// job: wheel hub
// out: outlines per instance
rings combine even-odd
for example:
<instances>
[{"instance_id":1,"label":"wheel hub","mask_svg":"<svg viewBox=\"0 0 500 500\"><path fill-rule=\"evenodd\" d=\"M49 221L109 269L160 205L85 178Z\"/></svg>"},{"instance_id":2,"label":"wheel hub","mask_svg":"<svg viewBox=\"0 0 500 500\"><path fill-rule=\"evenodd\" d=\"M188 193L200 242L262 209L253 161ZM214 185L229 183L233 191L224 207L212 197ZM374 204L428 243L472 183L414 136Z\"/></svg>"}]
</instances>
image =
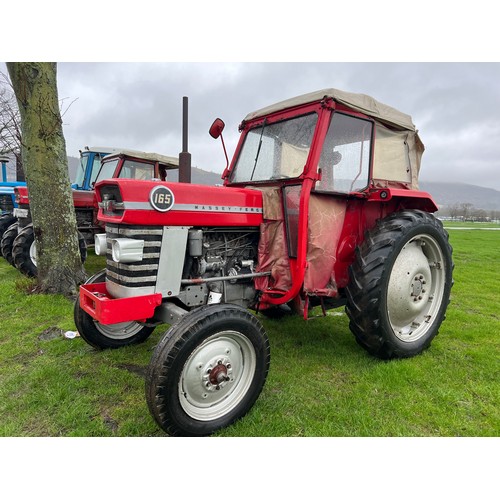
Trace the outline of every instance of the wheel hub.
<instances>
[{"instance_id":1,"label":"wheel hub","mask_svg":"<svg viewBox=\"0 0 500 500\"><path fill-rule=\"evenodd\" d=\"M189 416L198 420L207 421L224 415L231 411L242 399L250 386L256 363L256 356L255 351L251 343L243 334L232 330L225 330L214 335L196 347L184 365L178 387L180 404Z\"/></svg>"},{"instance_id":2,"label":"wheel hub","mask_svg":"<svg viewBox=\"0 0 500 500\"><path fill-rule=\"evenodd\" d=\"M227 357L223 357L208 363L202 370L202 385L209 391L220 390L231 381L232 371L231 360Z\"/></svg>"},{"instance_id":3,"label":"wheel hub","mask_svg":"<svg viewBox=\"0 0 500 500\"><path fill-rule=\"evenodd\" d=\"M419 275L415 276L411 284L411 296L415 302L423 299L423 294L426 293L424 286L426 282L423 275L419 274Z\"/></svg>"}]
</instances>

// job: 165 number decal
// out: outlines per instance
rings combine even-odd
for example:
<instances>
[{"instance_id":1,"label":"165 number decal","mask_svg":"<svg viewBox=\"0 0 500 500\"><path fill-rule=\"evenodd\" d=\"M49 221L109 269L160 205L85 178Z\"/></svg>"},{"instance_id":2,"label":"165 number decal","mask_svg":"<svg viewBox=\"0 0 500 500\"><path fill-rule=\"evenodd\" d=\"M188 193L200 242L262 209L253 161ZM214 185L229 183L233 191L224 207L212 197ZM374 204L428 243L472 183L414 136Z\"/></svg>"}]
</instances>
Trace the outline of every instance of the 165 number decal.
<instances>
[{"instance_id":1,"label":"165 number decal","mask_svg":"<svg viewBox=\"0 0 500 500\"><path fill-rule=\"evenodd\" d=\"M149 200L152 207L156 210L161 212L165 212L169 210L173 207L174 203L174 195L172 191L168 188L164 186L155 186L151 191L149 196Z\"/></svg>"}]
</instances>

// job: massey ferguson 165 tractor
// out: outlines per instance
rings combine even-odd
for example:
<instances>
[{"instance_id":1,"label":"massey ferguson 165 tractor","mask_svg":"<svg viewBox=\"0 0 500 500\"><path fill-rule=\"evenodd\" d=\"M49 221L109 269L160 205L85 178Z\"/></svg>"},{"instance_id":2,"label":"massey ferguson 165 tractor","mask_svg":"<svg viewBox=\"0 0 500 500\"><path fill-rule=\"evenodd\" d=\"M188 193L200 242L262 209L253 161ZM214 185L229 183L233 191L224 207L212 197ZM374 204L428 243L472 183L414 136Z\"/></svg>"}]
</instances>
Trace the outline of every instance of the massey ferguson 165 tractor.
<instances>
[{"instance_id":1,"label":"massey ferguson 165 tractor","mask_svg":"<svg viewBox=\"0 0 500 500\"><path fill-rule=\"evenodd\" d=\"M264 386L270 363L270 344L256 312L271 315L286 306L307 318L312 305L325 309L345 305L355 340L372 355L385 359L415 356L429 346L444 319L452 284L452 251L441 223L431 214L438 209L429 194L418 191L417 182L423 146L410 117L367 96L328 88L278 103L249 114L240 125L241 136L232 161L223 172L224 186L216 187L114 178L96 185L100 221L105 222L106 234L96 235L96 252L106 256L107 269L91 278L80 290L80 300L75 306L75 322L82 337L96 348L112 348L143 342L159 323L171 325L154 350L146 378L146 399L151 413L160 427L171 435L207 435L234 422L250 410ZM221 135L223 124L218 118L209 131L214 138Z\"/></svg>"}]
</instances>

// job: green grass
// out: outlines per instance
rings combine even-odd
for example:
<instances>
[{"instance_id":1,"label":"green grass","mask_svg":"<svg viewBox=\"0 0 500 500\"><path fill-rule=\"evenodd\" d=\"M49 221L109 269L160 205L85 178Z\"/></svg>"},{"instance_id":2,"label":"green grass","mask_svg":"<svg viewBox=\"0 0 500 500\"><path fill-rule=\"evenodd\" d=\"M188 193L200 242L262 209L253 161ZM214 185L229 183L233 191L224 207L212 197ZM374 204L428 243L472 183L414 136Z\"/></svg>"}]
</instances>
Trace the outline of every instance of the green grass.
<instances>
[{"instance_id":1,"label":"green grass","mask_svg":"<svg viewBox=\"0 0 500 500\"><path fill-rule=\"evenodd\" d=\"M465 221L467 222L459 221L443 221L444 227L450 229L458 227L464 227L472 229L480 229L491 228L500 229L500 223L496 222L477 222Z\"/></svg>"},{"instance_id":2,"label":"green grass","mask_svg":"<svg viewBox=\"0 0 500 500\"><path fill-rule=\"evenodd\" d=\"M450 231L455 263L454 286L446 320L429 350L412 359L386 362L370 357L355 341L342 309L330 311L327 317L314 318L306 323L299 317L288 317L279 321L261 318L271 342L271 367L266 385L258 401L246 417L216 435L221 436L500 436L499 348L500 312L498 301L500 294L500 231ZM95 351L80 338L65 339L60 332L75 329L72 315L73 303L62 297L25 294L30 283L2 259L0 265L0 436L164 436L149 414L144 397L144 376L152 351L166 327L159 327L147 341L139 346L110 351ZM102 258L90 255L86 265L89 275L103 267Z\"/></svg>"}]
</instances>

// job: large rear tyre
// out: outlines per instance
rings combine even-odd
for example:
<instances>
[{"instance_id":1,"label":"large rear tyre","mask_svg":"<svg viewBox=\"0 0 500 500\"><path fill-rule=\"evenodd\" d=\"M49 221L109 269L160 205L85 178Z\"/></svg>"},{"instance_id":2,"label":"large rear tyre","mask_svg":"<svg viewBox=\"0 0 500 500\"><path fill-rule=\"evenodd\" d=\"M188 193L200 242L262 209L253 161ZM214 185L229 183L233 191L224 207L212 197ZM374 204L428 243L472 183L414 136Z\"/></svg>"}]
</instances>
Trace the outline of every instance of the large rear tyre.
<instances>
[{"instance_id":1,"label":"large rear tyre","mask_svg":"<svg viewBox=\"0 0 500 500\"><path fill-rule=\"evenodd\" d=\"M145 326L141 323L133 321L106 325L102 324L95 320L80 307L79 297L75 302L74 311L74 322L82 338L90 345L98 349L113 349L144 342L151 334L154 330L154 327ZM105 282L105 270L102 270L87 280L85 284Z\"/></svg>"},{"instance_id":2,"label":"large rear tyre","mask_svg":"<svg viewBox=\"0 0 500 500\"><path fill-rule=\"evenodd\" d=\"M429 213L415 210L396 213L380 221L374 229L368 232L363 243L356 252L356 258L350 269L350 281L347 287L347 300L346 311L350 320L350 328L359 344L371 354L384 359L409 357L419 354L429 346L445 317L452 285L452 249L448 242L448 235L439 220Z\"/></svg>"},{"instance_id":3,"label":"large rear tyre","mask_svg":"<svg viewBox=\"0 0 500 500\"><path fill-rule=\"evenodd\" d=\"M18 222L15 222L4 231L1 241L0 246L2 255L11 265L15 267L12 255L12 250L14 241L18 234Z\"/></svg>"},{"instance_id":4,"label":"large rear tyre","mask_svg":"<svg viewBox=\"0 0 500 500\"><path fill-rule=\"evenodd\" d=\"M16 222L17 219L11 214L5 214L0 216L0 241L4 233L12 224Z\"/></svg>"},{"instance_id":5,"label":"large rear tyre","mask_svg":"<svg viewBox=\"0 0 500 500\"><path fill-rule=\"evenodd\" d=\"M256 317L241 307L228 304L220 304L203 307L187 314L169 329L157 345L149 365L146 380L146 399L150 412L160 427L169 434L177 436L199 436L208 435L231 424L243 416L251 409L261 392L268 373L270 361L270 350L268 338L261 324Z\"/></svg>"},{"instance_id":6,"label":"large rear tyre","mask_svg":"<svg viewBox=\"0 0 500 500\"><path fill-rule=\"evenodd\" d=\"M31 277L37 277L37 250L34 237L33 224L29 224L21 229L14 241L12 249L12 257L14 265L24 274ZM78 236L79 247L82 263L85 262L87 255L87 249L84 237L79 231Z\"/></svg>"}]
</instances>

